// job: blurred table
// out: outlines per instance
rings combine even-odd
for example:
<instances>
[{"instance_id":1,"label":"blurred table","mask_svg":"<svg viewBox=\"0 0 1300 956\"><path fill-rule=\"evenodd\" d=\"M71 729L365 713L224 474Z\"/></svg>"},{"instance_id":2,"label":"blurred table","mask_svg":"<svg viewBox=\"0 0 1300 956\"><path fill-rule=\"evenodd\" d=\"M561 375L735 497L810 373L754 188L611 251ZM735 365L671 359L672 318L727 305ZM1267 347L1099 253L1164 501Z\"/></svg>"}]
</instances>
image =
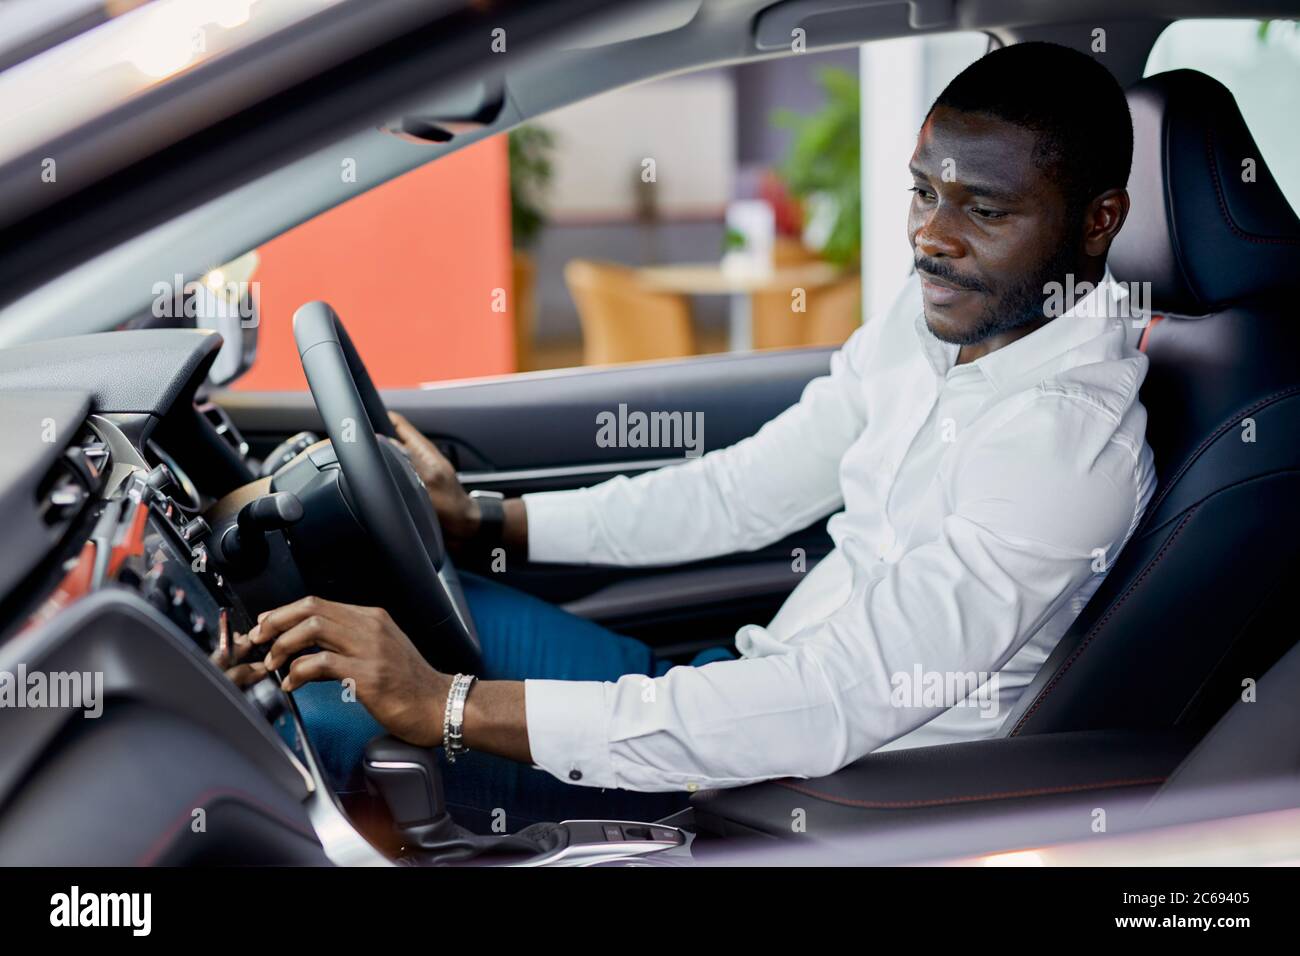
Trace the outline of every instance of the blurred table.
<instances>
[{"instance_id":1,"label":"blurred table","mask_svg":"<svg viewBox=\"0 0 1300 956\"><path fill-rule=\"evenodd\" d=\"M765 272L724 269L720 263L675 264L637 268L637 275L647 287L658 291L689 295L726 295L730 297L729 320L729 346L732 351L747 351L753 349L752 312L752 295L756 293L784 293L788 295L798 288L808 290L832 284L844 275L842 268L820 260L777 267Z\"/></svg>"}]
</instances>

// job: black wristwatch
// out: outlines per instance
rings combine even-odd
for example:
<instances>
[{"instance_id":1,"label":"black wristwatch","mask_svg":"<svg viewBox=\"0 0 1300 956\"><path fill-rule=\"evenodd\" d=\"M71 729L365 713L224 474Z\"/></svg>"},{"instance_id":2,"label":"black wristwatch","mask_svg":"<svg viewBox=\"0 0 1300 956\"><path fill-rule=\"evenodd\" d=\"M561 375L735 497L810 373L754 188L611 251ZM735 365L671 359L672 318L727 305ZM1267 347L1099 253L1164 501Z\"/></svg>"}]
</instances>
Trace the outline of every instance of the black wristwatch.
<instances>
[{"instance_id":1,"label":"black wristwatch","mask_svg":"<svg viewBox=\"0 0 1300 956\"><path fill-rule=\"evenodd\" d=\"M468 493L478 504L480 512L479 526L472 542L475 550L485 557L490 555L492 550L502 545L503 541L505 516L504 507L504 495L499 492L483 490L475 490Z\"/></svg>"}]
</instances>

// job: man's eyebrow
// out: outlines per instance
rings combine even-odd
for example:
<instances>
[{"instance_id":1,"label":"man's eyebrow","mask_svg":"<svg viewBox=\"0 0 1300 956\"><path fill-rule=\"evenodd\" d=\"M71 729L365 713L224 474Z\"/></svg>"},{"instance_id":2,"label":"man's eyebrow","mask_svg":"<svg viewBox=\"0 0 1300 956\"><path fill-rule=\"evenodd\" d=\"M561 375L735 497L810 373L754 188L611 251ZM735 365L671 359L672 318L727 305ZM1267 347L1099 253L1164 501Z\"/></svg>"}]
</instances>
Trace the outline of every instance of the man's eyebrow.
<instances>
[{"instance_id":1,"label":"man's eyebrow","mask_svg":"<svg viewBox=\"0 0 1300 956\"><path fill-rule=\"evenodd\" d=\"M995 200L1008 201L1014 201L1020 198L1019 194L1011 190L990 184L963 180L962 183L970 194Z\"/></svg>"},{"instance_id":2,"label":"man's eyebrow","mask_svg":"<svg viewBox=\"0 0 1300 956\"><path fill-rule=\"evenodd\" d=\"M1021 198L1016 191L986 183L962 179L959 175L958 182L972 195L995 200L1008 202L1015 201ZM929 180L931 175L913 163L909 164L909 171L916 179Z\"/></svg>"}]
</instances>

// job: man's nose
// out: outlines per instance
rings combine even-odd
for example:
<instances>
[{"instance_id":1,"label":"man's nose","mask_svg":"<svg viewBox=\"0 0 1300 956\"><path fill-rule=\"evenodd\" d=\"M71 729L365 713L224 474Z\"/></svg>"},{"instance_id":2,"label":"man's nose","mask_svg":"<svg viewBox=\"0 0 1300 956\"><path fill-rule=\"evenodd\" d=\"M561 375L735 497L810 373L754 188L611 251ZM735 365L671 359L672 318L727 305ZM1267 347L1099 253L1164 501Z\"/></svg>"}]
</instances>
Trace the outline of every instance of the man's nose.
<instances>
[{"instance_id":1,"label":"man's nose","mask_svg":"<svg viewBox=\"0 0 1300 956\"><path fill-rule=\"evenodd\" d=\"M951 212L940 203L934 208L923 214L914 223L913 245L917 252L929 258L960 258L964 253L964 247L953 227Z\"/></svg>"}]
</instances>

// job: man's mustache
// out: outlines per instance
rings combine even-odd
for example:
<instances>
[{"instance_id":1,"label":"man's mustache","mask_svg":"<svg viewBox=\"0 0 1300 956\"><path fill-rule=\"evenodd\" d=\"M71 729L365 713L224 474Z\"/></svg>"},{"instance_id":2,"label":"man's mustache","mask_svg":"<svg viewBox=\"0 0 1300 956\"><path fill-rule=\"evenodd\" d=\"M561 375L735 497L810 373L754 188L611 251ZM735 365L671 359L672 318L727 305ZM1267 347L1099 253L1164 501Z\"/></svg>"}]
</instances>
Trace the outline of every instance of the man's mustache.
<instances>
[{"instance_id":1,"label":"man's mustache","mask_svg":"<svg viewBox=\"0 0 1300 956\"><path fill-rule=\"evenodd\" d=\"M939 260L935 260L924 257L920 257L915 260L915 268L919 271L950 283L955 286L966 290L986 293L992 291L987 286L977 280L963 276Z\"/></svg>"}]
</instances>

